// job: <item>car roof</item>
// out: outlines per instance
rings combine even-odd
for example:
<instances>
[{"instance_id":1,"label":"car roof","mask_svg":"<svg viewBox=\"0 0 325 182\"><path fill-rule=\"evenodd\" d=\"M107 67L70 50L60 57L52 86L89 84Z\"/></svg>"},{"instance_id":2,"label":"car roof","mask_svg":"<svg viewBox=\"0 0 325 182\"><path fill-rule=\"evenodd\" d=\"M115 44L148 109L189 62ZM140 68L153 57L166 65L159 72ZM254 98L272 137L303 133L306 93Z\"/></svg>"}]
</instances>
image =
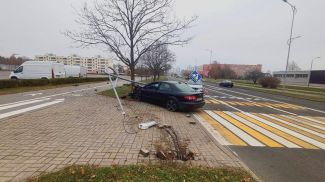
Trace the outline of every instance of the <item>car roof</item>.
<instances>
[{"instance_id":1,"label":"car roof","mask_svg":"<svg viewBox=\"0 0 325 182\"><path fill-rule=\"evenodd\" d=\"M158 81L161 83L166 83L175 84L184 83L185 85L185 82L179 81Z\"/></svg>"}]
</instances>

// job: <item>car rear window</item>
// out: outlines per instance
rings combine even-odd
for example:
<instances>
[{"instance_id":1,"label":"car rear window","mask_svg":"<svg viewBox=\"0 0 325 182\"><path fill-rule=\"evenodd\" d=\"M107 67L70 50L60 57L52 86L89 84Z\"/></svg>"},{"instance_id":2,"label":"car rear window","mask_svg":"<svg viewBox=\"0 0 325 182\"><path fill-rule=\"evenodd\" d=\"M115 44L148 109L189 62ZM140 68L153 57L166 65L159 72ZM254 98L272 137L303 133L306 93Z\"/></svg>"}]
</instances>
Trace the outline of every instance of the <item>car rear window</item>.
<instances>
[{"instance_id":1,"label":"car rear window","mask_svg":"<svg viewBox=\"0 0 325 182\"><path fill-rule=\"evenodd\" d=\"M178 91L183 92L195 92L195 90L186 84L184 83L176 83L175 86Z\"/></svg>"}]
</instances>

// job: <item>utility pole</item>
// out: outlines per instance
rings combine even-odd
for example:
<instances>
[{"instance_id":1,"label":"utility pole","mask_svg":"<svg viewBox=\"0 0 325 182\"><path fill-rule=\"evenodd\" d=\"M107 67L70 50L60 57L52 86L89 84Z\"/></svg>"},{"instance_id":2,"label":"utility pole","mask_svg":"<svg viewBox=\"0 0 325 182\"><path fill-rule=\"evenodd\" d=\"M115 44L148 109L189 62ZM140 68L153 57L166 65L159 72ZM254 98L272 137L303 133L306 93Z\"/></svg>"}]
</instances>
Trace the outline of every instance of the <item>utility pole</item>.
<instances>
[{"instance_id":1,"label":"utility pole","mask_svg":"<svg viewBox=\"0 0 325 182\"><path fill-rule=\"evenodd\" d=\"M291 49L291 46L293 39L292 37L293 33L294 24L295 16L297 12L297 8L289 2L286 0L282 0L291 7L293 14L291 25L290 37L288 43L289 46L288 51L287 59L286 63L286 67L284 81L283 86L285 90L286 87L286 80L288 69L289 62Z\"/></svg>"}]
</instances>

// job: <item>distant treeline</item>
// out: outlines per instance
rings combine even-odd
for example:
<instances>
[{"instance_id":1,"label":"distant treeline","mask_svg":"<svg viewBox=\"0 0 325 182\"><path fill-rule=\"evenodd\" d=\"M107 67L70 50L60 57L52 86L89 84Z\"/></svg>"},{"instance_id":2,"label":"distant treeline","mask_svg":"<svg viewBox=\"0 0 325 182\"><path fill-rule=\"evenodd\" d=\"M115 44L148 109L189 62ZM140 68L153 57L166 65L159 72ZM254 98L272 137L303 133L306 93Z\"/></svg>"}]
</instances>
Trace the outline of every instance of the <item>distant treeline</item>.
<instances>
[{"instance_id":1,"label":"distant treeline","mask_svg":"<svg viewBox=\"0 0 325 182\"><path fill-rule=\"evenodd\" d=\"M16 68L16 67L20 65L24 62L28 60L20 57L16 58L15 56L11 56L8 58L0 56L0 70L12 70Z\"/></svg>"}]
</instances>

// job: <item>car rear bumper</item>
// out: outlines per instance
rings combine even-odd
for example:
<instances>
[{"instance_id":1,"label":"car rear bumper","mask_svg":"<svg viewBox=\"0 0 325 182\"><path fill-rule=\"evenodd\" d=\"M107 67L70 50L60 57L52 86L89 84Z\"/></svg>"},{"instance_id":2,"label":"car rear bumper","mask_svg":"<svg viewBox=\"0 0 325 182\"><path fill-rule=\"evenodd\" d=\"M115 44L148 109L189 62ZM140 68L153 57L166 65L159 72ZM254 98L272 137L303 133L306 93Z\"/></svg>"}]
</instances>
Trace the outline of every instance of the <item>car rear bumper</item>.
<instances>
[{"instance_id":1,"label":"car rear bumper","mask_svg":"<svg viewBox=\"0 0 325 182\"><path fill-rule=\"evenodd\" d=\"M180 102L179 105L178 104L180 110L194 109L203 107L205 105L205 101L200 101L202 102Z\"/></svg>"}]
</instances>

